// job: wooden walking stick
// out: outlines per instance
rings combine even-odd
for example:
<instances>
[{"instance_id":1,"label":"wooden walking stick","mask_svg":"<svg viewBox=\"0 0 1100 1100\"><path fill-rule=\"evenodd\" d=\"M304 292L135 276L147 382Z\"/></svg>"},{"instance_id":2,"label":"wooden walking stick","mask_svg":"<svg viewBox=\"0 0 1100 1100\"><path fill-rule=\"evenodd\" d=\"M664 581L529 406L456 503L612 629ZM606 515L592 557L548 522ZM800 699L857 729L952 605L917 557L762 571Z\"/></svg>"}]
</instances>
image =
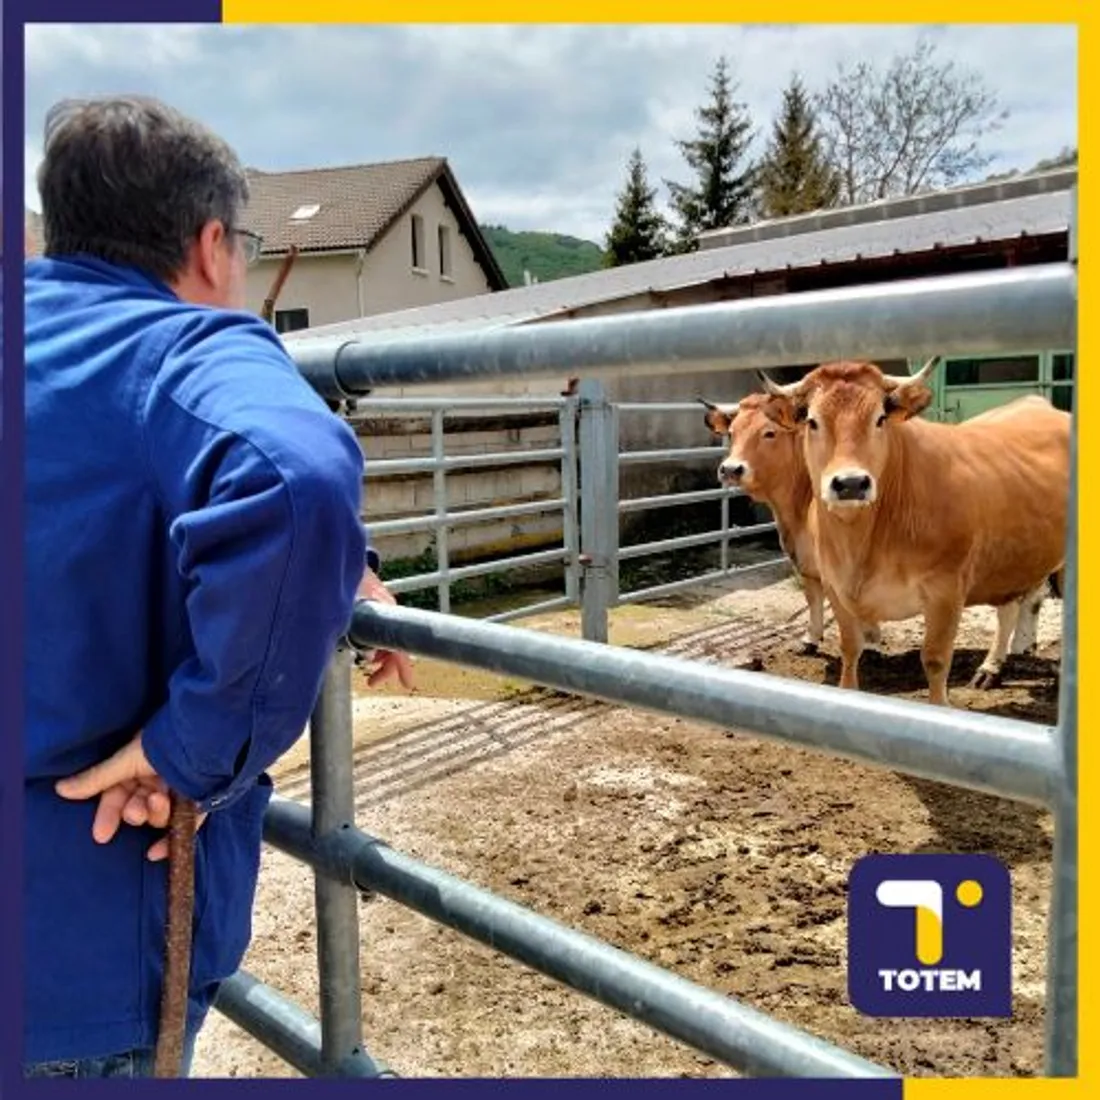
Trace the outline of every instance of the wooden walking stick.
<instances>
[{"instance_id":1,"label":"wooden walking stick","mask_svg":"<svg viewBox=\"0 0 1100 1100\"><path fill-rule=\"evenodd\" d=\"M182 1073L186 1028L193 932L195 872L194 848L198 808L193 801L175 792L170 792L170 815L168 829L168 892L164 970L154 1064L154 1077L179 1077ZM292 245L277 274L261 311L262 318L271 324L276 301L297 253L297 247Z\"/></svg>"},{"instance_id":2,"label":"wooden walking stick","mask_svg":"<svg viewBox=\"0 0 1100 1100\"><path fill-rule=\"evenodd\" d=\"M164 975L154 1065L154 1077L177 1077L182 1075L187 1016L194 908L194 851L197 811L196 803L172 791L168 834L168 895Z\"/></svg>"}]
</instances>

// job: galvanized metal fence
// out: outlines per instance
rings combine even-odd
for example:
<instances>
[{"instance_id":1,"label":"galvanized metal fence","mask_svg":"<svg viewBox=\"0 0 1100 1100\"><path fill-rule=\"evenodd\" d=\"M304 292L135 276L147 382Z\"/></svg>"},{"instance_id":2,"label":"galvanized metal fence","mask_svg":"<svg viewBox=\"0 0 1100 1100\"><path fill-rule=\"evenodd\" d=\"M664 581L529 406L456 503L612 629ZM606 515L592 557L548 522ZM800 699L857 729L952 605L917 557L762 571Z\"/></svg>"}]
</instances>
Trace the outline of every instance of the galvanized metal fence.
<instances>
[{"instance_id":1,"label":"galvanized metal fence","mask_svg":"<svg viewBox=\"0 0 1100 1100\"><path fill-rule=\"evenodd\" d=\"M359 399L355 414L368 419L430 415L430 457L371 459L367 465L367 480L375 483L391 475L432 473L432 512L370 523L373 538L430 531L434 539L435 569L389 580L386 586L396 595L435 587L440 612L450 612L454 583L472 578L506 574L536 566L561 564L564 590L562 596L525 603L483 617L484 621L506 622L583 604L582 638L606 642L609 611L616 606L651 599L746 572L775 567L786 559L781 555L746 566L731 561L731 543L775 531L774 521L738 527L730 522L730 500L745 495L738 489L721 487L621 499L619 470L626 465L667 465L708 458L718 462L724 449L714 446L621 451L621 415L646 416L692 413L701 420L699 404L692 402L611 403L599 378L583 382L575 396ZM559 440L558 446L457 455L447 454L447 420L494 412L508 414L557 412ZM455 509L449 508L448 473L557 462L561 489L557 497L496 506ZM448 534L457 527L550 514L561 514L561 546L453 567ZM649 510L697 504L712 500L720 502L720 523L717 529L621 547L620 517ZM665 584L625 591L620 587L619 562L718 543L720 547L720 568Z\"/></svg>"},{"instance_id":2,"label":"galvanized metal fence","mask_svg":"<svg viewBox=\"0 0 1100 1100\"><path fill-rule=\"evenodd\" d=\"M774 740L1048 808L1057 827L1048 943L1046 1074L1073 1077L1077 1071L1077 622L1076 423L1075 416L1059 715L1053 727L734 670L439 613L359 603L348 634L354 646L394 648L524 679L564 691L755 733ZM316 880L321 1017L319 1021L245 972L224 983L217 1007L307 1074L378 1076L389 1072L365 1051L359 976L358 891L379 893L470 936L749 1075L892 1077L894 1072L398 852L354 827L349 651L335 654L311 723L312 789L310 808L275 797L265 820L266 841L313 867ZM1076 244L1067 263L919 280L430 339L304 344L294 356L314 387L329 398L364 396L372 386L519 376L560 378L564 371L591 377L627 364L642 374L686 362L694 369L745 369L864 355L873 358L1076 344ZM596 485L590 524L614 510L608 487ZM584 583L601 585L614 563L598 560ZM610 446L608 433L593 426L593 445Z\"/></svg>"}]
</instances>

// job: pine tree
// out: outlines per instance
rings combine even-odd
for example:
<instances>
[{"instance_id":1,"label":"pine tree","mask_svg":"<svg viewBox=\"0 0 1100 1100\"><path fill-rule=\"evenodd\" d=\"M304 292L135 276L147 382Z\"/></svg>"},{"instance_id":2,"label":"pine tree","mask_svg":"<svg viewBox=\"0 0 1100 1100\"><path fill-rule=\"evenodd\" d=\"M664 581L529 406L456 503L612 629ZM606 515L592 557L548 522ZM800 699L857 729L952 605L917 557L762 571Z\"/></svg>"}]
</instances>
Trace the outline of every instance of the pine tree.
<instances>
[{"instance_id":1,"label":"pine tree","mask_svg":"<svg viewBox=\"0 0 1100 1100\"><path fill-rule=\"evenodd\" d=\"M716 65L709 90L709 102L695 111L700 126L695 139L675 141L696 176L696 184L689 186L666 180L673 207L679 218L676 251L692 251L696 247L695 236L701 231L748 223L752 216L756 173L755 166L744 159L755 136L746 104L732 100L736 86L730 79L726 57L720 57Z\"/></svg>"},{"instance_id":2,"label":"pine tree","mask_svg":"<svg viewBox=\"0 0 1100 1100\"><path fill-rule=\"evenodd\" d=\"M834 206L840 197L840 175L826 157L810 97L796 74L784 92L782 109L774 123L770 142L759 168L759 208L763 217L782 217Z\"/></svg>"},{"instance_id":3,"label":"pine tree","mask_svg":"<svg viewBox=\"0 0 1100 1100\"><path fill-rule=\"evenodd\" d=\"M655 206L656 189L648 186L645 163L639 148L635 148L629 157L627 182L617 198L615 219L606 237L605 266L612 267L653 259L665 254L667 247L666 236L668 223Z\"/></svg>"}]
</instances>

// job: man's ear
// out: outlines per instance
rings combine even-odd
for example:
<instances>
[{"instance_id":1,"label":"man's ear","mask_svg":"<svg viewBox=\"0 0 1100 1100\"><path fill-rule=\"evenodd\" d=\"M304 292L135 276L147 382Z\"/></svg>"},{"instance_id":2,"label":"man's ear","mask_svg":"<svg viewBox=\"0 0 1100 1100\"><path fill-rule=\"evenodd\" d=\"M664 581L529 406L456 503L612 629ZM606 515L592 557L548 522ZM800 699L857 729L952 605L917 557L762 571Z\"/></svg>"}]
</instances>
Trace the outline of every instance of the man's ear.
<instances>
[{"instance_id":1,"label":"man's ear","mask_svg":"<svg viewBox=\"0 0 1100 1100\"><path fill-rule=\"evenodd\" d=\"M227 246L225 225L218 219L210 219L202 226L192 245L192 258L195 274L199 276L203 282L212 287L219 288L223 280L223 259L221 254Z\"/></svg>"},{"instance_id":2,"label":"man's ear","mask_svg":"<svg viewBox=\"0 0 1100 1100\"><path fill-rule=\"evenodd\" d=\"M898 386L892 391L886 394L884 401L884 411L889 419L899 421L907 420L920 414L928 407L932 400L933 394L930 388L919 384Z\"/></svg>"}]
</instances>

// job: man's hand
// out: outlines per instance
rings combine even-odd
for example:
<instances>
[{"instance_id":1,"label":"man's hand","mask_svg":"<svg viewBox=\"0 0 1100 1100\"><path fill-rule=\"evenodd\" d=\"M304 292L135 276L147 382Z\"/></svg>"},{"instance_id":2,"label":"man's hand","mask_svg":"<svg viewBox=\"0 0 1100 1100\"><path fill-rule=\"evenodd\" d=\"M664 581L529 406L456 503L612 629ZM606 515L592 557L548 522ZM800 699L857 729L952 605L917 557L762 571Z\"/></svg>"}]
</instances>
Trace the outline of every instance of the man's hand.
<instances>
[{"instance_id":1,"label":"man's hand","mask_svg":"<svg viewBox=\"0 0 1100 1100\"><path fill-rule=\"evenodd\" d=\"M171 806L167 785L153 769L143 751L140 731L135 737L110 757L78 774L62 779L55 784L55 790L61 797L72 800L85 800L99 795L99 801L92 829L93 839L100 844L108 843L115 835L123 822L136 827L147 825L161 829L168 828ZM168 838L164 837L151 846L147 857L154 862L168 857ZM200 827L207 815L198 814L196 828Z\"/></svg>"},{"instance_id":2,"label":"man's hand","mask_svg":"<svg viewBox=\"0 0 1100 1100\"><path fill-rule=\"evenodd\" d=\"M368 675L368 686L374 686L395 675L406 689L415 691L413 679L411 659L405 654L387 650L374 650L367 663L378 666ZM397 601L371 569L367 567L357 593L359 598L381 602L396 606Z\"/></svg>"}]
</instances>

